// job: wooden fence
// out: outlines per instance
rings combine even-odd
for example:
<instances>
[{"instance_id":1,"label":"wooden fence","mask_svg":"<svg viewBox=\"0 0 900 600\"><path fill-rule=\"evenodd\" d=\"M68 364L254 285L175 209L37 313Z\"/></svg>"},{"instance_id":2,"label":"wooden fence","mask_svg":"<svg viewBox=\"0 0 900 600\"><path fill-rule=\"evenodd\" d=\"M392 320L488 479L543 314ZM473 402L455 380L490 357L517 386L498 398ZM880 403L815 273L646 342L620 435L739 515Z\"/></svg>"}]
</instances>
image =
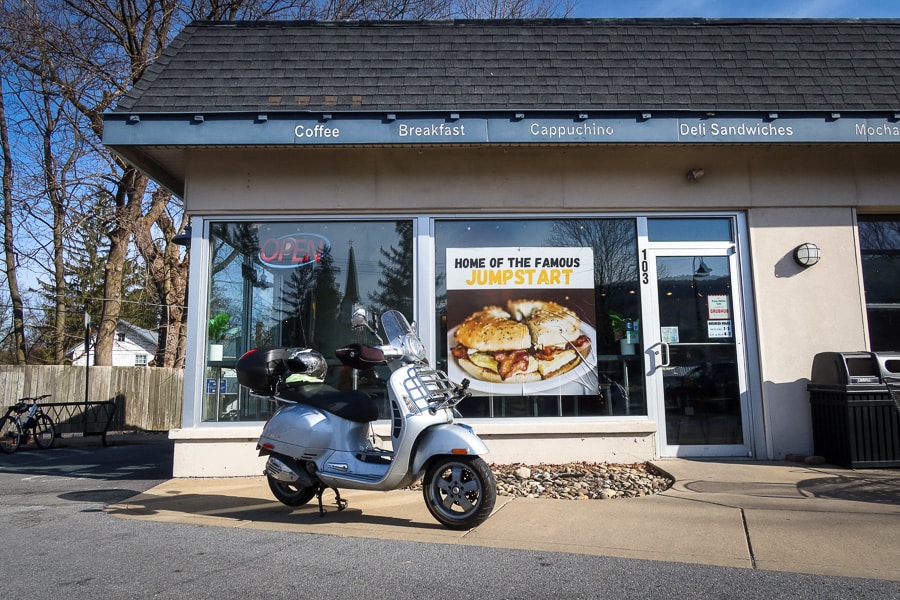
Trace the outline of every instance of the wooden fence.
<instances>
[{"instance_id":1,"label":"wooden fence","mask_svg":"<svg viewBox=\"0 0 900 600\"><path fill-rule=\"evenodd\" d=\"M68 403L89 401L87 403L114 402L116 408L109 431L165 431L181 427L184 371L180 369L141 367L89 367L89 391L85 399L85 386L86 368L69 366L20 366L0 365L0 389L5 393L1 403L4 410L20 398L51 394L46 403Z\"/></svg>"}]
</instances>

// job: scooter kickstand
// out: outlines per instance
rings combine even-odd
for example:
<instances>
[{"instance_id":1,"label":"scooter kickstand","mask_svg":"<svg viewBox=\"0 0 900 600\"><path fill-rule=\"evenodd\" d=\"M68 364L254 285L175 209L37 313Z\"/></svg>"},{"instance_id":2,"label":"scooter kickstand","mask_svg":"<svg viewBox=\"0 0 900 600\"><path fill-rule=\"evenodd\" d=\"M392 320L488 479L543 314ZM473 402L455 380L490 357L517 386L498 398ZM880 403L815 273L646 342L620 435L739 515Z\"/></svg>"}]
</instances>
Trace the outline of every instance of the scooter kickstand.
<instances>
[{"instance_id":1,"label":"scooter kickstand","mask_svg":"<svg viewBox=\"0 0 900 600\"><path fill-rule=\"evenodd\" d=\"M344 510L348 505L348 501L342 499L337 488L333 487L329 488L324 485L320 484L316 494L318 501L320 517L324 516L327 512L323 504L322 495L326 489L330 489L335 493L336 499L336 503L338 507L338 512Z\"/></svg>"},{"instance_id":2,"label":"scooter kickstand","mask_svg":"<svg viewBox=\"0 0 900 600\"><path fill-rule=\"evenodd\" d=\"M338 507L339 512L344 510L348 505L348 501L342 499L339 492L337 488L330 488L334 491L336 498L336 503Z\"/></svg>"}]
</instances>

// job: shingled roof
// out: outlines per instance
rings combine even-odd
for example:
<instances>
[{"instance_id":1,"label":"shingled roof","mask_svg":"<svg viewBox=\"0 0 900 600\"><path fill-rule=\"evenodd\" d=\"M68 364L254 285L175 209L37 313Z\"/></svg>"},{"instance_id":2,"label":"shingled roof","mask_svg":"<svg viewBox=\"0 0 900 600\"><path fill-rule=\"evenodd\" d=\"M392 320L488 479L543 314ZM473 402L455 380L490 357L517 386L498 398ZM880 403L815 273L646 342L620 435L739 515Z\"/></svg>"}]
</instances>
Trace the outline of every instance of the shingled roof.
<instances>
[{"instance_id":1,"label":"shingled roof","mask_svg":"<svg viewBox=\"0 0 900 600\"><path fill-rule=\"evenodd\" d=\"M333 111L337 112L534 109L546 110L785 111L895 111L900 109L900 21L892 20L564 20L333 22L195 22L186 27L118 105L116 112L171 113L198 111Z\"/></svg>"}]
</instances>

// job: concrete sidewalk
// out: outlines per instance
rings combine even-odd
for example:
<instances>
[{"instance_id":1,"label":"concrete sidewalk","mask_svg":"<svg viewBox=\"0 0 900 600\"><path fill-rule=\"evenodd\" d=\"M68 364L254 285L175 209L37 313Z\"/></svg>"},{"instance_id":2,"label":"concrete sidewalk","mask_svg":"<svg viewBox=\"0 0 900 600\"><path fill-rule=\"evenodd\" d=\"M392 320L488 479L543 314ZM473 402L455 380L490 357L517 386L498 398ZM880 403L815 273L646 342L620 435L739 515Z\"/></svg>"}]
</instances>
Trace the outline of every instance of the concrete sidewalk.
<instances>
[{"instance_id":1,"label":"concrete sidewalk","mask_svg":"<svg viewBox=\"0 0 900 600\"><path fill-rule=\"evenodd\" d=\"M654 464L674 477L676 484L664 494L644 498L582 501L499 497L493 515L480 527L463 533L442 528L428 513L420 492L404 490L384 493L341 490L350 507L337 513L331 492L325 494L328 513L320 517L316 501L295 509L275 502L263 477L216 479L174 479L107 509L118 517L218 526L290 531L318 534L587 554L900 581L900 469L851 470L828 466L812 467L795 463L657 460Z\"/></svg>"}]
</instances>

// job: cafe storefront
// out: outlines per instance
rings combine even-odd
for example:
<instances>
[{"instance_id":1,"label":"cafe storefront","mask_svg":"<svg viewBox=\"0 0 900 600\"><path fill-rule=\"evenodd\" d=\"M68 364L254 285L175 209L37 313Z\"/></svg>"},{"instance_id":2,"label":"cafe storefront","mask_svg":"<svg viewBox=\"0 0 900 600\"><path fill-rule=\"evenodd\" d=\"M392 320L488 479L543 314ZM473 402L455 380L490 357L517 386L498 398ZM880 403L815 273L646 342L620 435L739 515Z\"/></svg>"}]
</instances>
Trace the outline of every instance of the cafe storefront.
<instances>
[{"instance_id":1,"label":"cafe storefront","mask_svg":"<svg viewBox=\"0 0 900 600\"><path fill-rule=\"evenodd\" d=\"M351 373L332 358L334 349L351 341L371 342L349 328L349 315L360 304L376 311L399 309L415 322L432 360L454 380L470 379L472 395L458 409L491 448L490 462L639 461L668 456L777 458L812 451L806 381L816 351L868 348L870 320L878 307L866 301L864 230L887 232L897 203L900 128L894 112L883 107L778 112L780 99L761 111L748 101L742 110L702 109L687 97L679 110L635 98L629 111L601 99L580 109L537 90L502 111L462 90L457 105L432 98L412 107L383 80L371 107L368 95L316 94L316 83L298 84L290 107L270 87L239 108L216 109L215 87L172 109L159 100L189 64L203 77L239 60L225 55L202 68L188 59L225 38L250 42L264 32L272 47L307 37L352 39L390 29L384 40L420 35L450 40L499 28L564 39L579 33L624 35L608 22L513 23L295 24L191 25L144 84L105 118L105 143L184 198L192 218L190 316L183 427L169 434L176 442L176 476L248 475L260 472L254 441L275 406L238 386L233 365L245 350L269 345L314 347L330 359L328 384L378 394L385 372ZM478 348L464 335L467 320L488 311L528 325L532 338L508 348ZM549 307L571 328L563 345L543 337L533 307ZM725 25L712 23L707 30L688 27L698 48ZM389 409L384 405L374 433L387 435ZM652 39L662 34L651 24L627 23ZM253 77L252 72L236 76L232 94ZM561 58L549 68L561 72L572 65Z\"/></svg>"}]
</instances>

